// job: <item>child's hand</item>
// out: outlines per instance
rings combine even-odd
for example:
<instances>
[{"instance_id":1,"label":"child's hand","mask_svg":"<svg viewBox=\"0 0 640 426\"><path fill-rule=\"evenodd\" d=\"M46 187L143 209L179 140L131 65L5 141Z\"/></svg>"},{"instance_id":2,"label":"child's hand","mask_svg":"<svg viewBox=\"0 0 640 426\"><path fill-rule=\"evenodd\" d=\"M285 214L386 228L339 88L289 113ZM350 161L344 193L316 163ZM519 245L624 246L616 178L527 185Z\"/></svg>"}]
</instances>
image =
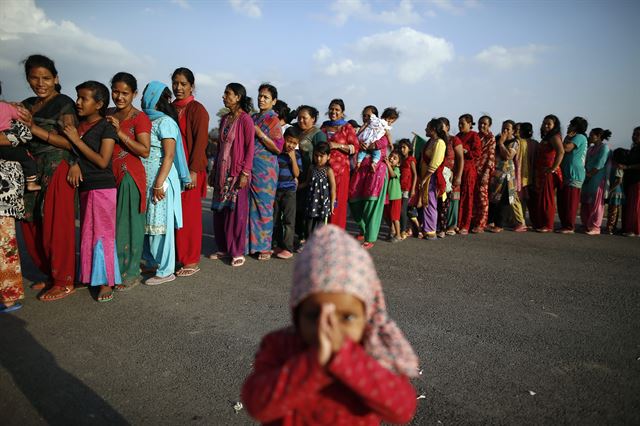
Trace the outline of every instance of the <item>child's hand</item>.
<instances>
[{"instance_id":1,"label":"child's hand","mask_svg":"<svg viewBox=\"0 0 640 426\"><path fill-rule=\"evenodd\" d=\"M67 137L71 142L75 142L80 138L76 128L75 126L69 123L66 123L64 127L63 131Z\"/></svg>"},{"instance_id":2,"label":"child's hand","mask_svg":"<svg viewBox=\"0 0 640 426\"><path fill-rule=\"evenodd\" d=\"M68 183L75 188L79 186L79 185L81 181L82 183L83 179L82 173L78 164L73 164L70 168L68 172L67 179Z\"/></svg>"},{"instance_id":3,"label":"child's hand","mask_svg":"<svg viewBox=\"0 0 640 426\"><path fill-rule=\"evenodd\" d=\"M333 354L339 351L344 343L344 337L342 332L339 328L335 312L335 305L331 304L323 304L321 309L318 328L318 360L321 366L325 366L330 360Z\"/></svg>"}]
</instances>

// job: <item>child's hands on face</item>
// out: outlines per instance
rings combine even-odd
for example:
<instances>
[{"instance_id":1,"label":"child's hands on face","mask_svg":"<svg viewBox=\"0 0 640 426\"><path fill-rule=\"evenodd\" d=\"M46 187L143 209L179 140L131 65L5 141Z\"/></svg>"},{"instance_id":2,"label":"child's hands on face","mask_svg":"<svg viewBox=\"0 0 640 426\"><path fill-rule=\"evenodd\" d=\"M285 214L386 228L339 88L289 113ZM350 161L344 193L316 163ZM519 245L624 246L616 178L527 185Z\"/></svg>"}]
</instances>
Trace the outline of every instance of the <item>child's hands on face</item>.
<instances>
[{"instance_id":1,"label":"child's hands on face","mask_svg":"<svg viewBox=\"0 0 640 426\"><path fill-rule=\"evenodd\" d=\"M334 304L323 304L320 312L318 338L318 360L321 366L325 366L329 361L334 353L338 352L344 343L344 337L343 333L338 325L338 319L336 315L336 308Z\"/></svg>"}]
</instances>

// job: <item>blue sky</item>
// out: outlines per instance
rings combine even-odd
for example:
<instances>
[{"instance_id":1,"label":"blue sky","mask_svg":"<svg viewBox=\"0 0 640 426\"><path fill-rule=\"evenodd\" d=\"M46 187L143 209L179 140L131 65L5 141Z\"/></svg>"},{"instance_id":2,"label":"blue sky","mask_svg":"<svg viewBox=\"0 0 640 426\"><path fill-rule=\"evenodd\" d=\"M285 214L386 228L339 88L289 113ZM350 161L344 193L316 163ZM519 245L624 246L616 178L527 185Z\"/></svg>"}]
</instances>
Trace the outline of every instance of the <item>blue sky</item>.
<instances>
[{"instance_id":1,"label":"blue sky","mask_svg":"<svg viewBox=\"0 0 640 426\"><path fill-rule=\"evenodd\" d=\"M258 84L268 81L278 86L280 97L294 107L306 102L324 111L332 97L344 98L348 117L359 119L363 105L397 106L402 114L394 129L394 137L409 137L412 131L421 132L430 117L445 115L453 122L463 113L492 115L494 133L498 133L501 120L531 121L537 130L544 115L556 113L565 125L574 115L586 116L591 126L609 128L613 131L612 146L628 146L633 127L640 125L638 102L640 58L639 2L570 1L399 0L395 1L359 0L312 1L258 0L56 1L4 0L0 15L0 75L5 100L18 100L30 95L19 62L31 53L43 53L55 59L66 95L74 96L73 86L90 78L107 83L113 73L124 70L134 73L141 87L154 78L168 83L172 70L183 65L196 72L196 95L213 115L222 106L221 97L225 84L234 80L244 84L255 99Z\"/></svg>"}]
</instances>

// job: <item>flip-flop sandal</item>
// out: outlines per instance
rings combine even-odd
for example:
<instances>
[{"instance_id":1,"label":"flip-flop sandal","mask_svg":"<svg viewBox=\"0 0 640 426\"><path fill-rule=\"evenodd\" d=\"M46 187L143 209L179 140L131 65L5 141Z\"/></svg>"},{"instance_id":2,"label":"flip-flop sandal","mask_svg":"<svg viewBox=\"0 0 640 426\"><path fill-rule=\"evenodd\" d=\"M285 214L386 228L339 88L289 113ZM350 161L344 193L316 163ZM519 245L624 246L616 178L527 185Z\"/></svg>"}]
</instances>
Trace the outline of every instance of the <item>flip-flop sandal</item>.
<instances>
[{"instance_id":1,"label":"flip-flop sandal","mask_svg":"<svg viewBox=\"0 0 640 426\"><path fill-rule=\"evenodd\" d=\"M272 253L268 252L260 252L257 257L259 261L266 261L271 259Z\"/></svg>"},{"instance_id":2,"label":"flip-flop sandal","mask_svg":"<svg viewBox=\"0 0 640 426\"><path fill-rule=\"evenodd\" d=\"M9 313L14 312L22 308L24 306L19 302L15 302L13 305L9 306L0 306L0 314L5 313Z\"/></svg>"},{"instance_id":3,"label":"flip-flop sandal","mask_svg":"<svg viewBox=\"0 0 640 426\"><path fill-rule=\"evenodd\" d=\"M362 245L363 248L367 250L372 248L374 245L374 243L370 242L364 242Z\"/></svg>"},{"instance_id":4,"label":"flip-flop sandal","mask_svg":"<svg viewBox=\"0 0 640 426\"><path fill-rule=\"evenodd\" d=\"M209 259L214 260L221 260L230 257L228 253L218 251L214 253L213 253L208 256Z\"/></svg>"},{"instance_id":5,"label":"flip-flop sandal","mask_svg":"<svg viewBox=\"0 0 640 426\"><path fill-rule=\"evenodd\" d=\"M244 256L239 256L241 257L236 257L232 259L231 266L234 267L238 267L243 266L246 260Z\"/></svg>"},{"instance_id":6,"label":"flip-flop sandal","mask_svg":"<svg viewBox=\"0 0 640 426\"><path fill-rule=\"evenodd\" d=\"M114 297L113 290L110 290L101 295L98 295L96 300L101 303L109 302L113 300Z\"/></svg>"},{"instance_id":7,"label":"flip-flop sandal","mask_svg":"<svg viewBox=\"0 0 640 426\"><path fill-rule=\"evenodd\" d=\"M61 287L55 286L37 298L43 302L48 302L62 299L67 297L74 293L75 293L75 288L71 287ZM58 290L58 293L52 297L44 298L54 290Z\"/></svg>"},{"instance_id":8,"label":"flip-flop sandal","mask_svg":"<svg viewBox=\"0 0 640 426\"><path fill-rule=\"evenodd\" d=\"M193 275L200 271L200 268L197 266L193 268L182 268L175 273L176 276L181 277L188 277Z\"/></svg>"}]
</instances>

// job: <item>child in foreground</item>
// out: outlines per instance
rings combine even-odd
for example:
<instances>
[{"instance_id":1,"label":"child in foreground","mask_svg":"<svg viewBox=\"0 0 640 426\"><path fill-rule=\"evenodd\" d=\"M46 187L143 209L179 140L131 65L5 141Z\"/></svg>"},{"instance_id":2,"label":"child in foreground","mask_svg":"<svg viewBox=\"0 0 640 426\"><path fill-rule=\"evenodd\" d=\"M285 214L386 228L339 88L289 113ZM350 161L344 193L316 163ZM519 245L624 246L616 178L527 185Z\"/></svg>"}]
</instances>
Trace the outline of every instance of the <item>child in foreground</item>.
<instances>
[{"instance_id":1,"label":"child in foreground","mask_svg":"<svg viewBox=\"0 0 640 426\"><path fill-rule=\"evenodd\" d=\"M263 338L254 363L254 370L243 385L242 399L250 415L260 422L276 425L314 424L319 425L376 425L383 421L393 423L407 423L412 419L416 408L416 394L408 378L418 375L418 360L411 346L397 326L388 316L380 282L369 254L346 232L333 225L328 225L316 230L295 265L290 301L293 326L273 332Z\"/></svg>"}]
</instances>

